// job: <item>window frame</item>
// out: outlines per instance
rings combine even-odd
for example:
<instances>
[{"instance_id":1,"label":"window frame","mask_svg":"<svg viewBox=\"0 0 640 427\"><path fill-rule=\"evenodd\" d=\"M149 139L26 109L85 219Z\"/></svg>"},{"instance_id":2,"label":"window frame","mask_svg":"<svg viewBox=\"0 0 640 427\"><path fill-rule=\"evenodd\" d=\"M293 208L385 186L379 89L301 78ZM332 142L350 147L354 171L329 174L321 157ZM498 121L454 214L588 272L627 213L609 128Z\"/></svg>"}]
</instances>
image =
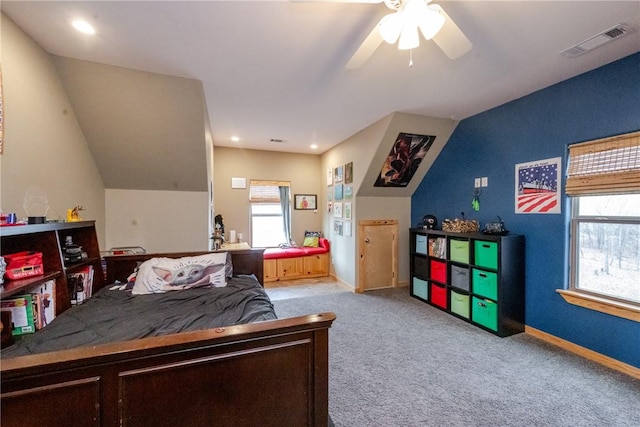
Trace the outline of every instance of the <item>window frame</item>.
<instances>
[{"instance_id":1,"label":"window frame","mask_svg":"<svg viewBox=\"0 0 640 427\"><path fill-rule=\"evenodd\" d=\"M255 236L254 217L267 217L280 218L283 223L285 214L282 210L281 201L279 191L277 191L277 197L273 196L259 197L264 195L255 196L252 192L253 187L265 186L278 188L281 187L290 187L290 182L286 181L260 180L251 180L249 188L249 211L252 246L257 247ZM278 206L280 213L278 214L254 214L253 209L254 205L271 205ZM282 230L282 241L278 242L270 242L273 244L261 246L262 247L277 247L286 240L286 236L284 230Z\"/></svg>"},{"instance_id":2,"label":"window frame","mask_svg":"<svg viewBox=\"0 0 640 427\"><path fill-rule=\"evenodd\" d=\"M579 205L581 196L640 194L640 150L640 132L636 132L569 145L567 149L569 153L565 191L569 198L570 220L569 229L568 288L556 290L568 303L635 321L640 323L640 303L626 299L579 288L577 283L579 271L579 225L587 223L623 224L639 224L640 217L633 216L599 215L579 215Z\"/></svg>"},{"instance_id":3,"label":"window frame","mask_svg":"<svg viewBox=\"0 0 640 427\"><path fill-rule=\"evenodd\" d=\"M617 296L597 292L579 287L579 250L580 246L579 229L580 224L588 224L597 223L601 224L640 225L640 217L630 216L609 216L579 215L580 196L575 196L571 198L571 222L570 226L571 232L570 245L570 252L571 256L570 263L570 273L569 290L575 292L582 293L589 296L610 301L617 304L626 304L637 307L640 311L640 302L630 300Z\"/></svg>"}]
</instances>

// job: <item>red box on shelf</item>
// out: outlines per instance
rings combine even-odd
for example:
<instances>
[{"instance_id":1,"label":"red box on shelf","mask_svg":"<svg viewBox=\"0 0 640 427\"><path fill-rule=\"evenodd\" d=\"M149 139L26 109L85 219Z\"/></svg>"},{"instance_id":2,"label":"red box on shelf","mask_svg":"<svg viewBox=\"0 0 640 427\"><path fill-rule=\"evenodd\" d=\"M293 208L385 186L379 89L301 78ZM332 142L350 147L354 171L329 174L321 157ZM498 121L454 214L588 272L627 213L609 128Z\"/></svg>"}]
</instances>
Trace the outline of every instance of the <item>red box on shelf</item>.
<instances>
[{"instance_id":1,"label":"red box on shelf","mask_svg":"<svg viewBox=\"0 0 640 427\"><path fill-rule=\"evenodd\" d=\"M7 264L5 273L8 278L13 280L26 278L34 276L43 275L44 273L42 258L42 252L25 252L27 251L5 255L4 257Z\"/></svg>"},{"instance_id":2,"label":"red box on shelf","mask_svg":"<svg viewBox=\"0 0 640 427\"><path fill-rule=\"evenodd\" d=\"M430 299L431 303L440 307L447 310L447 288L439 285L435 283L431 283L431 295Z\"/></svg>"},{"instance_id":3,"label":"red box on shelf","mask_svg":"<svg viewBox=\"0 0 640 427\"><path fill-rule=\"evenodd\" d=\"M430 265L430 278L435 281L442 283L447 283L447 268L446 263L441 261L431 260Z\"/></svg>"}]
</instances>

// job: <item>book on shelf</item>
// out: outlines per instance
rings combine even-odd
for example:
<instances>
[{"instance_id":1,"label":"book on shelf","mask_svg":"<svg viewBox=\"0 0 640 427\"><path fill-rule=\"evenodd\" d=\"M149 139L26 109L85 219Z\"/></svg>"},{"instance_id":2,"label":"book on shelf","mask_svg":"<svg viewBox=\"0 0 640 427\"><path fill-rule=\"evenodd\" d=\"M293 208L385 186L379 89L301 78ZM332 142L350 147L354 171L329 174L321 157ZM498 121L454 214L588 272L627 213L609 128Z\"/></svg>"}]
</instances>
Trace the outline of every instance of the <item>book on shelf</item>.
<instances>
[{"instance_id":1,"label":"book on shelf","mask_svg":"<svg viewBox=\"0 0 640 427\"><path fill-rule=\"evenodd\" d=\"M40 295L36 293L32 293L31 296L32 305L32 309L34 324L36 330L40 330L44 327L44 323L42 317L43 313L43 309L42 300Z\"/></svg>"},{"instance_id":2,"label":"book on shelf","mask_svg":"<svg viewBox=\"0 0 640 427\"><path fill-rule=\"evenodd\" d=\"M429 256L445 259L446 257L446 239L441 237L435 238L429 238L429 246L428 250L429 252Z\"/></svg>"},{"instance_id":3,"label":"book on shelf","mask_svg":"<svg viewBox=\"0 0 640 427\"><path fill-rule=\"evenodd\" d=\"M0 310L11 312L11 321L13 329L12 334L15 335L22 335L32 333L34 333L36 329L34 320L32 299L31 295L27 294L4 299L0 303Z\"/></svg>"},{"instance_id":4,"label":"book on shelf","mask_svg":"<svg viewBox=\"0 0 640 427\"><path fill-rule=\"evenodd\" d=\"M50 280L48 281L28 289L28 293L31 295L34 308L34 321L37 329L40 329L48 325L55 317L55 288L56 284L55 280Z\"/></svg>"},{"instance_id":5,"label":"book on shelf","mask_svg":"<svg viewBox=\"0 0 640 427\"><path fill-rule=\"evenodd\" d=\"M80 270L67 275L67 280L69 288L69 292L72 305L76 305L81 304L92 295L93 274L94 272L93 266L87 266Z\"/></svg>"}]
</instances>

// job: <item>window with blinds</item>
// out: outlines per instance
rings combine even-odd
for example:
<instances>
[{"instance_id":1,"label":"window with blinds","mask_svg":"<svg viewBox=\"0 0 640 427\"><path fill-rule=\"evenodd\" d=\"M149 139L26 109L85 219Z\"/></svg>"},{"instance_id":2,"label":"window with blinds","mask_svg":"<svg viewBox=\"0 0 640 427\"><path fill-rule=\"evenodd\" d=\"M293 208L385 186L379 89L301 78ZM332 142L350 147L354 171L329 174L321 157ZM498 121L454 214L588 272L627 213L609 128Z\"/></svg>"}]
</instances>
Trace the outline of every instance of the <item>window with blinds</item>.
<instances>
[{"instance_id":1,"label":"window with blinds","mask_svg":"<svg viewBox=\"0 0 640 427\"><path fill-rule=\"evenodd\" d=\"M566 187L566 194L571 195L604 194L616 194L640 191L640 132L633 133L569 146L569 157Z\"/></svg>"},{"instance_id":2,"label":"window with blinds","mask_svg":"<svg viewBox=\"0 0 640 427\"><path fill-rule=\"evenodd\" d=\"M640 132L628 134L569 146L569 162L567 170L566 192L571 198L571 227L570 290L589 295L614 303L619 302L640 308L640 283L639 278L640 254Z\"/></svg>"},{"instance_id":3,"label":"window with blinds","mask_svg":"<svg viewBox=\"0 0 640 427\"><path fill-rule=\"evenodd\" d=\"M249 193L251 220L251 235L253 247L277 247L279 244L287 241L284 230L284 220L280 194L280 187L290 187L290 183L285 181L275 181L251 180Z\"/></svg>"},{"instance_id":4,"label":"window with blinds","mask_svg":"<svg viewBox=\"0 0 640 427\"><path fill-rule=\"evenodd\" d=\"M250 193L249 197L251 203L280 203L280 194L279 187L283 186L287 187L291 186L289 182L279 181L262 181L252 180L250 183Z\"/></svg>"}]
</instances>

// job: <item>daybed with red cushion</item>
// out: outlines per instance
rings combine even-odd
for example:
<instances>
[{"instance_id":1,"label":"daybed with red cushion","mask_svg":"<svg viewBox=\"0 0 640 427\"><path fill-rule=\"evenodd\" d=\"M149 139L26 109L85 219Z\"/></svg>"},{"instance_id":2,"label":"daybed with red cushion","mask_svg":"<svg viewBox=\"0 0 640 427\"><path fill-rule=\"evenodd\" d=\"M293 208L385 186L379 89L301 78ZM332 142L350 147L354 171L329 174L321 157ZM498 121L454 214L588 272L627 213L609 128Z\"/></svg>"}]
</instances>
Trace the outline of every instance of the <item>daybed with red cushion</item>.
<instances>
[{"instance_id":1,"label":"daybed with red cushion","mask_svg":"<svg viewBox=\"0 0 640 427\"><path fill-rule=\"evenodd\" d=\"M282 280L300 278L323 277L329 275L329 264L330 242L325 238L318 238L318 247L267 248L264 252L264 282L268 282Z\"/></svg>"}]
</instances>

